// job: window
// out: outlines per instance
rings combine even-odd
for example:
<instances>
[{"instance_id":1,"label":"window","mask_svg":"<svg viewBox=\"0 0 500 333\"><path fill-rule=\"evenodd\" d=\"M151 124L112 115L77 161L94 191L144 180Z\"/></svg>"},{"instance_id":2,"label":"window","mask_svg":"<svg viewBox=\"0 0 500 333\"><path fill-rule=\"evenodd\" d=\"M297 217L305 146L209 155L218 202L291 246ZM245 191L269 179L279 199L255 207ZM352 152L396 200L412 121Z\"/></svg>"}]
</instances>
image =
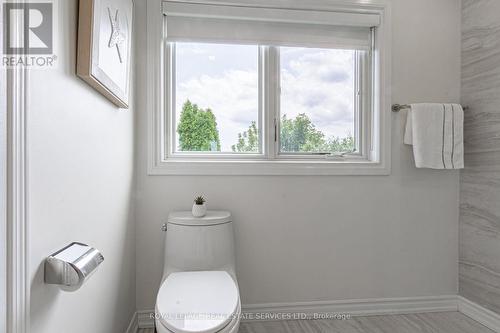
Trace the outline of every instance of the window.
<instances>
[{"instance_id":1,"label":"window","mask_svg":"<svg viewBox=\"0 0 500 333\"><path fill-rule=\"evenodd\" d=\"M326 168L356 169L361 163L387 170L382 159L386 136L381 130L387 120L379 113L383 98L380 76L380 54L377 44L381 22L381 12L368 10L354 11L303 10L279 8L257 8L226 4L222 5L168 1L164 1L164 89L161 93L165 113L156 119L164 119L159 128L161 153L156 163L190 169L197 165L209 166L216 161L216 173L241 165L249 171L249 166L262 169L257 174L279 174L287 166L296 170L307 168L306 175L319 168L325 174L336 174Z\"/></svg>"},{"instance_id":2,"label":"window","mask_svg":"<svg viewBox=\"0 0 500 333\"><path fill-rule=\"evenodd\" d=\"M356 83L362 79L357 76L356 65L357 52L352 50L283 47L279 49L280 59L280 82L281 92L280 96L279 141L280 154L332 154L353 153L358 151L359 140L356 136L358 129L359 109L356 103Z\"/></svg>"},{"instance_id":3,"label":"window","mask_svg":"<svg viewBox=\"0 0 500 333\"><path fill-rule=\"evenodd\" d=\"M174 51L175 67L173 73L174 105L172 134L176 137L171 140L173 153L189 152L194 153L230 153L234 152L247 153L260 153L261 149L258 136L260 130L259 115L259 47L254 45L238 45L195 43L176 43L171 46Z\"/></svg>"}]
</instances>

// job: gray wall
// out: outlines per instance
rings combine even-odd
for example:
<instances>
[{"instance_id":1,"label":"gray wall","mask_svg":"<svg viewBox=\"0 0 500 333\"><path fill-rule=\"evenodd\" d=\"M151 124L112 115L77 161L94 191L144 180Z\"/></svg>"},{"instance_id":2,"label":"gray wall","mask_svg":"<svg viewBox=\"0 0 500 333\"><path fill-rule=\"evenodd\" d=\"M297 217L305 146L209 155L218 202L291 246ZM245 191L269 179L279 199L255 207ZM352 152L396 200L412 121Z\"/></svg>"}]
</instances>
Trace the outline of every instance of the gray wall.
<instances>
[{"instance_id":1,"label":"gray wall","mask_svg":"<svg viewBox=\"0 0 500 333\"><path fill-rule=\"evenodd\" d=\"M465 118L465 132L466 166L461 176L460 243L459 286L461 295L500 314L500 155L500 2L496 0L463 0L462 55L462 103L471 107Z\"/></svg>"},{"instance_id":2,"label":"gray wall","mask_svg":"<svg viewBox=\"0 0 500 333\"><path fill-rule=\"evenodd\" d=\"M137 96L138 100L137 173L137 309L153 309L162 273L164 240L160 227L170 211L190 208L193 196L202 192L208 199L209 208L230 209L234 215L237 250L237 271L243 304L283 302L456 294L458 289L458 231L459 173L454 171L417 170L414 166L410 149L401 143L405 113L393 114L392 162L393 170L390 176L281 177L277 176L257 177L201 176L147 176L147 129L145 59L146 21L145 0L136 3L137 41ZM460 0L393 0L393 19L392 90L394 102L460 102Z\"/></svg>"},{"instance_id":3,"label":"gray wall","mask_svg":"<svg viewBox=\"0 0 500 333\"><path fill-rule=\"evenodd\" d=\"M31 332L42 333L70 332L75 333L124 333L135 310L135 227L133 217L134 114L132 110L120 110L75 75L78 0L58 1L59 10L58 14L59 28L56 33L58 45L58 69L32 70L30 79L28 132L29 138L29 209L31 285ZM81 241L97 247L105 255L105 260L98 270L81 289L73 293L63 292L56 287L43 284L43 261L46 256L72 241Z\"/></svg>"}]
</instances>

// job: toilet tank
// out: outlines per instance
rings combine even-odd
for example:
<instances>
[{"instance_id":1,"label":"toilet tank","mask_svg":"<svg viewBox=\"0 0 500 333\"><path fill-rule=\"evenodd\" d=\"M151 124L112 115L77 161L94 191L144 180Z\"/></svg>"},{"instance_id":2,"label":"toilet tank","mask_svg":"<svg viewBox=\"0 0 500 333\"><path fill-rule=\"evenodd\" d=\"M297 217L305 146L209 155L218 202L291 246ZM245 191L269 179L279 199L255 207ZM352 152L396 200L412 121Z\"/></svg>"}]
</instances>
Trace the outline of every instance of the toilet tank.
<instances>
[{"instance_id":1,"label":"toilet tank","mask_svg":"<svg viewBox=\"0 0 500 333\"><path fill-rule=\"evenodd\" d=\"M166 232L163 280L171 273L179 271L197 271L216 270L227 271L236 281L235 270L235 256L234 235L232 219L230 213L226 211L208 211L204 217L199 218L193 217L190 211L174 212L169 214Z\"/></svg>"}]
</instances>

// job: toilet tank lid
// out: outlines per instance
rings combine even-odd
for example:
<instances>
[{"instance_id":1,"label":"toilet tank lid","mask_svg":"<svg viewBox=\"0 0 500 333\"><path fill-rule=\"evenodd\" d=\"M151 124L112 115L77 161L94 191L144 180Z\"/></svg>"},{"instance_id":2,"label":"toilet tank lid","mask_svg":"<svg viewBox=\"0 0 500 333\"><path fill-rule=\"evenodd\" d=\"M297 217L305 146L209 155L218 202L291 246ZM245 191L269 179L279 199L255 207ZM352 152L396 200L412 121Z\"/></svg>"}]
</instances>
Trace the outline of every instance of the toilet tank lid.
<instances>
[{"instance_id":1,"label":"toilet tank lid","mask_svg":"<svg viewBox=\"0 0 500 333\"><path fill-rule=\"evenodd\" d=\"M214 225L227 223L232 221L231 213L227 211L214 211L208 210L205 216L201 217L194 217L190 211L171 212L168 217L168 223L180 225L188 225L195 226Z\"/></svg>"}]
</instances>

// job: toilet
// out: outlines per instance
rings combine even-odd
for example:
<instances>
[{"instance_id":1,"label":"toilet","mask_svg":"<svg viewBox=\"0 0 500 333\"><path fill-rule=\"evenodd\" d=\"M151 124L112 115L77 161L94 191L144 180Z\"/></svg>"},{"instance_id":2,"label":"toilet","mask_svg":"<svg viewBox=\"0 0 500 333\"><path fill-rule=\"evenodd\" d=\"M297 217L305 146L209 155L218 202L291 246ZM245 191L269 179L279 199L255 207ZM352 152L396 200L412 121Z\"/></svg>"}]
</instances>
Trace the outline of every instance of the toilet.
<instances>
[{"instance_id":1,"label":"toilet","mask_svg":"<svg viewBox=\"0 0 500 333\"><path fill-rule=\"evenodd\" d=\"M155 323L157 333L237 333L240 324L241 306L238 285L235 272L235 251L233 226L231 214L226 211L208 211L206 215L200 218L194 217L190 211L170 213L166 227L164 262L162 282L157 295L155 310Z\"/></svg>"}]
</instances>

